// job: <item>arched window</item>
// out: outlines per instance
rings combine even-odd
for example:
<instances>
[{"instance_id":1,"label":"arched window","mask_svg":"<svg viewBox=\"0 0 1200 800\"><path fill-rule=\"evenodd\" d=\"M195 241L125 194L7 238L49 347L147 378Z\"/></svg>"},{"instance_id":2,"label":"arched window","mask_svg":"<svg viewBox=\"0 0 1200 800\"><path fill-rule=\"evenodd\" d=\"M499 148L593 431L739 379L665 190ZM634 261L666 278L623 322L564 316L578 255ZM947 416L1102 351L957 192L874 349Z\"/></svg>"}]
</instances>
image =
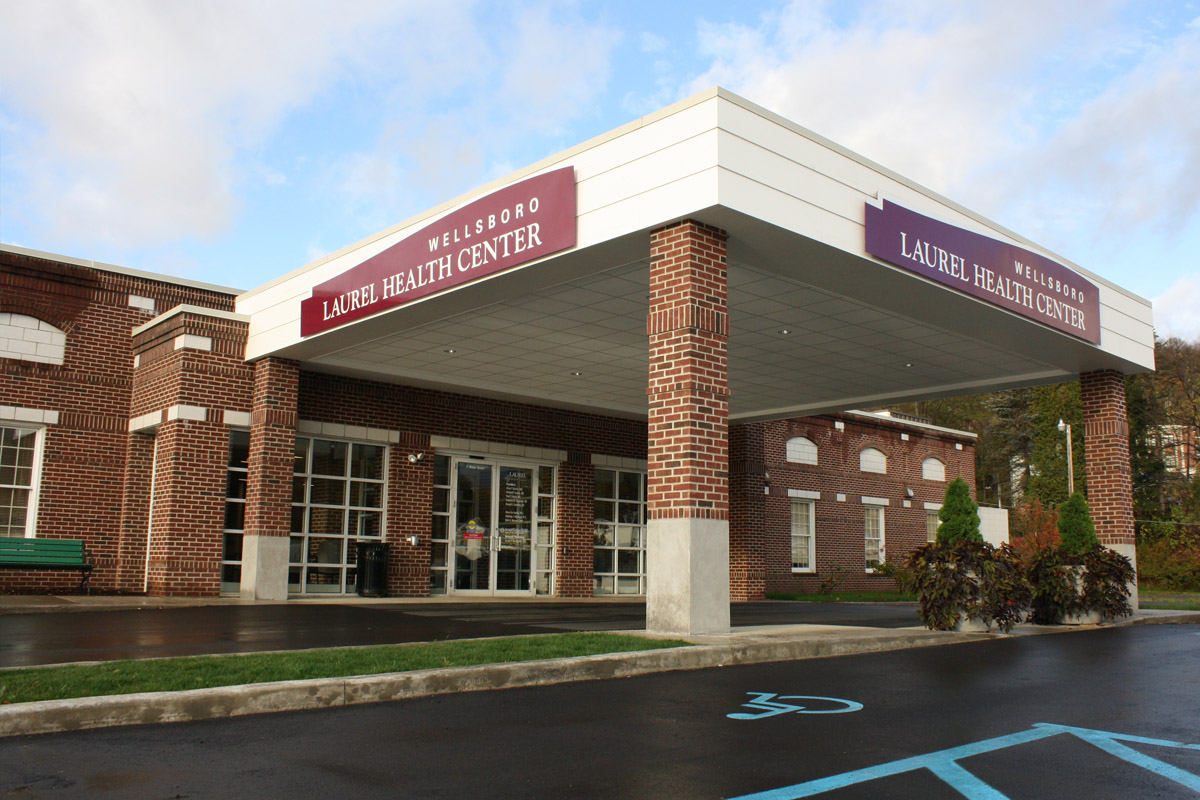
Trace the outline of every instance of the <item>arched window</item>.
<instances>
[{"instance_id":1,"label":"arched window","mask_svg":"<svg viewBox=\"0 0 1200 800\"><path fill-rule=\"evenodd\" d=\"M922 463L922 478L928 480L945 482L945 466L943 462L938 459L933 457L928 457Z\"/></svg>"},{"instance_id":2,"label":"arched window","mask_svg":"<svg viewBox=\"0 0 1200 800\"><path fill-rule=\"evenodd\" d=\"M802 436L789 439L786 443L786 458L788 462L814 465L818 464L818 451L816 445L810 440Z\"/></svg>"},{"instance_id":3,"label":"arched window","mask_svg":"<svg viewBox=\"0 0 1200 800\"><path fill-rule=\"evenodd\" d=\"M887 457L883 452L875 448L866 448L860 452L860 471L879 473L887 473Z\"/></svg>"},{"instance_id":4,"label":"arched window","mask_svg":"<svg viewBox=\"0 0 1200 800\"><path fill-rule=\"evenodd\" d=\"M26 361L61 365L64 361L66 336L64 332L51 324L23 314L0 312L0 357L4 357Z\"/></svg>"}]
</instances>

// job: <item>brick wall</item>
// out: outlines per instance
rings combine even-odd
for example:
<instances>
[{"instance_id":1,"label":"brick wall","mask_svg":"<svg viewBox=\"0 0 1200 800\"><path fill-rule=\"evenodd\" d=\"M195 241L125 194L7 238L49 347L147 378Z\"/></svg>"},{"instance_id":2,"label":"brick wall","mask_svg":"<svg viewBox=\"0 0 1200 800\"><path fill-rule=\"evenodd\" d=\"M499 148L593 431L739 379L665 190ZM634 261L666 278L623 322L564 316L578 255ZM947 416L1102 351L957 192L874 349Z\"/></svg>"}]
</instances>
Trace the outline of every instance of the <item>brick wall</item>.
<instances>
[{"instance_id":1,"label":"brick wall","mask_svg":"<svg viewBox=\"0 0 1200 800\"><path fill-rule=\"evenodd\" d=\"M48 323L65 333L63 364L45 363L0 356L0 405L57 412L57 422L46 426L41 477L41 499L37 515L37 536L84 539L98 561L91 583L94 590L139 590L144 558L145 519L135 506L145 504L148 473L145 442L131 442L128 426L133 377L132 329L160 313L183 303L232 311L234 296L157 280L0 250L0 312L30 316ZM0 572L0 591L68 591L78 583L78 573L5 571ZM126 491L125 476L141 481L142 491ZM122 536L138 532L144 543L123 542ZM130 451L138 453L139 464L127 465Z\"/></svg>"},{"instance_id":2,"label":"brick wall","mask_svg":"<svg viewBox=\"0 0 1200 800\"><path fill-rule=\"evenodd\" d=\"M915 428L900 423L848 414L829 415L735 426L731 434L734 496L749 501L731 517L731 588L737 587L736 599L756 599L764 592L812 592L839 564L846 572L842 589L892 589L892 581L865 572L863 497L888 499L884 514L884 546L889 561L926 541L926 502L941 504L947 483L960 475L974 488L974 442L970 437ZM791 502L788 489L820 492L815 504L815 574L791 573ZM786 460L786 441L801 435L818 446L817 465L791 463ZM871 446L887 455L887 474L861 472L858 453ZM933 456L945 464L946 482L922 479L922 461ZM906 489L912 489L911 501L906 496Z\"/></svg>"}]
</instances>

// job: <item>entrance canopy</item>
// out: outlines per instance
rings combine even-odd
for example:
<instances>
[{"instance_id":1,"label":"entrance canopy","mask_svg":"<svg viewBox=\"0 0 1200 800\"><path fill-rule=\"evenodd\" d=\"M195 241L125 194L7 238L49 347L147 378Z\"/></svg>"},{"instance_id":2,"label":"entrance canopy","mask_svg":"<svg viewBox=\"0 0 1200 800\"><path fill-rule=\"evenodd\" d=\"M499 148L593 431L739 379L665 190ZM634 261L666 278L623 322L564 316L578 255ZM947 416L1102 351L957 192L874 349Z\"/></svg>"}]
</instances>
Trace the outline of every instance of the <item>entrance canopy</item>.
<instances>
[{"instance_id":1,"label":"entrance canopy","mask_svg":"<svg viewBox=\"0 0 1200 800\"><path fill-rule=\"evenodd\" d=\"M1154 368L1151 303L852 152L721 89L713 89L545 160L240 296L237 310L251 318L247 358L274 356L300 361L304 369L631 417L645 417L650 231L688 218L728 233L729 378L731 423L1064 381L1092 371L1136 372ZM533 225L532 192L521 195L521 182L565 169L573 188L573 241L548 254L489 273L462 267L497 259L496 247L533 247L563 230ZM487 237L487 215L507 208L513 217L520 202L525 216L505 241L463 256L468 233ZM413 300L388 306L384 294L397 295L397 282L428 282ZM444 289L435 282L443 253L454 262ZM393 267L370 275L374 288L356 278L384 261ZM426 267L400 279L396 264ZM406 247L421 258L397 262ZM302 327L302 306L315 316Z\"/></svg>"}]
</instances>

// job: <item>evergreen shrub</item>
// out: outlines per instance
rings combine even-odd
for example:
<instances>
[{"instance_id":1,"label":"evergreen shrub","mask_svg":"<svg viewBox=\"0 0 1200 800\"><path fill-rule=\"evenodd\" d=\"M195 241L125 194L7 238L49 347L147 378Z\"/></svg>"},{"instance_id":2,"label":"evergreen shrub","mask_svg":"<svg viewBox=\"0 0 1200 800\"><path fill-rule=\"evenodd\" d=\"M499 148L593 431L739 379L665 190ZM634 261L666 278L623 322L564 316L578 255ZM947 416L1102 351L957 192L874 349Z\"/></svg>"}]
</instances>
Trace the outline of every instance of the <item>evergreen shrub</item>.
<instances>
[{"instance_id":1,"label":"evergreen shrub","mask_svg":"<svg viewBox=\"0 0 1200 800\"><path fill-rule=\"evenodd\" d=\"M938 513L940 522L937 532L937 545L949 545L964 541L983 543L983 538L980 532L980 523L977 504L972 500L967 483L959 476L947 486L942 506Z\"/></svg>"}]
</instances>

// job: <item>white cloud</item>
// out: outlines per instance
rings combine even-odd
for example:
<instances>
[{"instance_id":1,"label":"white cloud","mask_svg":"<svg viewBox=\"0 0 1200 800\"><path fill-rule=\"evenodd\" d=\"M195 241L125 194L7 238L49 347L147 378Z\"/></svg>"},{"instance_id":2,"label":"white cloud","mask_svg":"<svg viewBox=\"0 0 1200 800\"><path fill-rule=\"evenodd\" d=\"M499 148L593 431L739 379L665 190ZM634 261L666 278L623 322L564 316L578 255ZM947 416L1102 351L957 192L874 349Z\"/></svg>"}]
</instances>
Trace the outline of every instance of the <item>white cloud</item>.
<instances>
[{"instance_id":1,"label":"white cloud","mask_svg":"<svg viewBox=\"0 0 1200 800\"><path fill-rule=\"evenodd\" d=\"M524 164L557 149L570 124L595 113L597 102L607 89L612 51L619 39L617 31L585 22L566 5L541 4L461 19L444 37L425 29L412 44L418 54L433 46L444 52L447 40L454 40L455 70L444 70L421 58L407 59L403 79L391 90L387 104L381 108L380 134L369 150L347 154L326 170L328 180L362 222L364 231L379 227L505 173L513 159Z\"/></svg>"},{"instance_id":2,"label":"white cloud","mask_svg":"<svg viewBox=\"0 0 1200 800\"><path fill-rule=\"evenodd\" d=\"M1154 299L1154 315L1156 332L1160 338L1179 338L1192 341L1200 342L1200 274L1193 273L1181 276L1165 294Z\"/></svg>"},{"instance_id":3,"label":"white cloud","mask_svg":"<svg viewBox=\"0 0 1200 800\"><path fill-rule=\"evenodd\" d=\"M154 245L183 238L213 237L228 228L239 206L233 189L239 148L262 141L288 112L306 103L337 77L371 29L404 14L383 0L342 4L323 0L202 0L174 3L151 0L9 0L0 29L0 107L12 121L4 150L7 203L22 206L22 219L65 242L118 242L126 246Z\"/></svg>"},{"instance_id":4,"label":"white cloud","mask_svg":"<svg viewBox=\"0 0 1200 800\"><path fill-rule=\"evenodd\" d=\"M709 69L692 83L692 90L723 84L901 173L990 214L1011 219L1036 239L1044 232L1061 242L1085 229L1115 235L1146 224L1175 231L1200 208L1200 31L1179 7L1102 0L944 3L936 0L873 0L857 5L795 1L752 25L701 25L699 43L711 60Z\"/></svg>"}]
</instances>

